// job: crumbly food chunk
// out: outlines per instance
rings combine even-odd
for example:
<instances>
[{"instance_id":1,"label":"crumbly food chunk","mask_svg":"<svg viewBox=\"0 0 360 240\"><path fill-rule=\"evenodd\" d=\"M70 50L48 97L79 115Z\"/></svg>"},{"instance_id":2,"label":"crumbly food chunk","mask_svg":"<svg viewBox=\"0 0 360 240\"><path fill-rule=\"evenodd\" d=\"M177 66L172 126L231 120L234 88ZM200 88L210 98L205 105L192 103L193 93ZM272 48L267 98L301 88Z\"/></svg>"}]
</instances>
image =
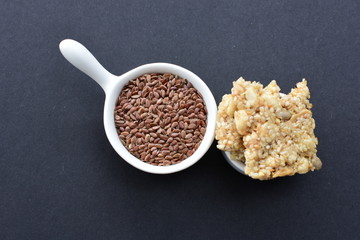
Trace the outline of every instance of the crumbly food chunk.
<instances>
[{"instance_id":1,"label":"crumbly food chunk","mask_svg":"<svg viewBox=\"0 0 360 240\"><path fill-rule=\"evenodd\" d=\"M221 150L230 152L231 159L245 162L245 173L253 178L263 180L286 176L290 176L296 173L302 174L316 169L320 169L322 164L320 160L316 155L316 146L318 142L314 134L315 123L310 110L312 106L309 101L310 93L305 79L301 82L297 83L296 87L288 95L280 93L280 89L275 80L264 88L261 83L246 81L242 78L233 83L233 87L230 94L224 96L219 106L217 118L216 137L218 141L217 147Z\"/></svg>"},{"instance_id":2,"label":"crumbly food chunk","mask_svg":"<svg viewBox=\"0 0 360 240\"><path fill-rule=\"evenodd\" d=\"M218 148L222 150L227 151L233 152L234 151L238 151L244 148L241 135L237 132L234 117L234 113L236 109L236 105L235 98L230 94L224 95L222 101L219 105L217 117L217 121L216 134L218 141Z\"/></svg>"}]
</instances>

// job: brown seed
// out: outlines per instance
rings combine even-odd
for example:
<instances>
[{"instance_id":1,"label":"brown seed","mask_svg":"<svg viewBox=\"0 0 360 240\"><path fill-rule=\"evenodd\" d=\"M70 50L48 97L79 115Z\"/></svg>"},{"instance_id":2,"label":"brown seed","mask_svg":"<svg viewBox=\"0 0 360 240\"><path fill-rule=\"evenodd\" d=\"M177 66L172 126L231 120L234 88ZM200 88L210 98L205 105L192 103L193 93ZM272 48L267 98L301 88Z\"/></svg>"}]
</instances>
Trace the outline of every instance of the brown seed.
<instances>
[{"instance_id":1,"label":"brown seed","mask_svg":"<svg viewBox=\"0 0 360 240\"><path fill-rule=\"evenodd\" d=\"M159 134L159 138L162 140L167 140L168 138L168 137L162 134Z\"/></svg>"},{"instance_id":2,"label":"brown seed","mask_svg":"<svg viewBox=\"0 0 360 240\"><path fill-rule=\"evenodd\" d=\"M122 143L135 157L150 164L165 166L178 163L193 154L200 144L206 131L206 116L207 112L202 97L192 85L186 80L169 73L164 74L150 73L138 77L125 85L117 100L114 110L114 119L117 132Z\"/></svg>"},{"instance_id":3,"label":"brown seed","mask_svg":"<svg viewBox=\"0 0 360 240\"><path fill-rule=\"evenodd\" d=\"M179 145L175 145L173 148L173 151L177 151L179 149Z\"/></svg>"},{"instance_id":4,"label":"brown seed","mask_svg":"<svg viewBox=\"0 0 360 240\"><path fill-rule=\"evenodd\" d=\"M187 111L184 107L184 109L179 110L178 114L181 115L182 115Z\"/></svg>"},{"instance_id":5,"label":"brown seed","mask_svg":"<svg viewBox=\"0 0 360 240\"><path fill-rule=\"evenodd\" d=\"M148 113L146 111L145 113L143 113L139 116L143 119L145 119L148 115Z\"/></svg>"},{"instance_id":6,"label":"brown seed","mask_svg":"<svg viewBox=\"0 0 360 240\"><path fill-rule=\"evenodd\" d=\"M137 121L137 118L132 114L130 114L130 118L135 121Z\"/></svg>"},{"instance_id":7,"label":"brown seed","mask_svg":"<svg viewBox=\"0 0 360 240\"><path fill-rule=\"evenodd\" d=\"M168 150L163 150L161 153L165 156L170 154L170 151Z\"/></svg>"},{"instance_id":8,"label":"brown seed","mask_svg":"<svg viewBox=\"0 0 360 240\"><path fill-rule=\"evenodd\" d=\"M150 113L153 112L154 108L154 105L150 105L149 110Z\"/></svg>"},{"instance_id":9,"label":"brown seed","mask_svg":"<svg viewBox=\"0 0 360 240\"><path fill-rule=\"evenodd\" d=\"M188 139L192 137L193 136L190 132L189 134L186 134L185 139Z\"/></svg>"},{"instance_id":10,"label":"brown seed","mask_svg":"<svg viewBox=\"0 0 360 240\"><path fill-rule=\"evenodd\" d=\"M160 128L160 126L153 126L152 129L154 131Z\"/></svg>"},{"instance_id":11,"label":"brown seed","mask_svg":"<svg viewBox=\"0 0 360 240\"><path fill-rule=\"evenodd\" d=\"M165 124L167 124L171 122L171 118L169 117L168 116L165 120Z\"/></svg>"},{"instance_id":12,"label":"brown seed","mask_svg":"<svg viewBox=\"0 0 360 240\"><path fill-rule=\"evenodd\" d=\"M163 99L161 98L159 98L156 103L158 105L160 105L162 103Z\"/></svg>"},{"instance_id":13,"label":"brown seed","mask_svg":"<svg viewBox=\"0 0 360 240\"><path fill-rule=\"evenodd\" d=\"M166 92L165 91L163 88L161 91L161 96L164 97L165 97Z\"/></svg>"},{"instance_id":14,"label":"brown seed","mask_svg":"<svg viewBox=\"0 0 360 240\"><path fill-rule=\"evenodd\" d=\"M191 155L192 155L194 151L192 150L188 150L186 154L189 158Z\"/></svg>"},{"instance_id":15,"label":"brown seed","mask_svg":"<svg viewBox=\"0 0 360 240\"><path fill-rule=\"evenodd\" d=\"M151 155L153 159L158 153L158 152L159 151L156 150L152 151Z\"/></svg>"},{"instance_id":16,"label":"brown seed","mask_svg":"<svg viewBox=\"0 0 360 240\"><path fill-rule=\"evenodd\" d=\"M145 136L145 142L149 142L150 138L150 136L151 135L147 134Z\"/></svg>"},{"instance_id":17,"label":"brown seed","mask_svg":"<svg viewBox=\"0 0 360 240\"><path fill-rule=\"evenodd\" d=\"M168 128L166 132L167 135L171 135L170 134L172 130L171 128Z\"/></svg>"},{"instance_id":18,"label":"brown seed","mask_svg":"<svg viewBox=\"0 0 360 240\"><path fill-rule=\"evenodd\" d=\"M129 111L128 112L128 113L132 113L136 111L137 110L135 106L134 106L132 107L131 107Z\"/></svg>"},{"instance_id":19,"label":"brown seed","mask_svg":"<svg viewBox=\"0 0 360 240\"><path fill-rule=\"evenodd\" d=\"M142 128L141 130L140 128L140 132L145 133L143 134L148 134L149 132L149 130L147 129Z\"/></svg>"},{"instance_id":20,"label":"brown seed","mask_svg":"<svg viewBox=\"0 0 360 240\"><path fill-rule=\"evenodd\" d=\"M186 134L186 133L183 129L181 132L181 137L184 138L185 138Z\"/></svg>"},{"instance_id":21,"label":"brown seed","mask_svg":"<svg viewBox=\"0 0 360 240\"><path fill-rule=\"evenodd\" d=\"M192 114L189 114L188 118L193 118L197 115L194 113L190 113Z\"/></svg>"},{"instance_id":22,"label":"brown seed","mask_svg":"<svg viewBox=\"0 0 360 240\"><path fill-rule=\"evenodd\" d=\"M199 114L198 117L203 120L207 119L206 118L204 114Z\"/></svg>"},{"instance_id":23,"label":"brown seed","mask_svg":"<svg viewBox=\"0 0 360 240\"><path fill-rule=\"evenodd\" d=\"M128 134L130 133L125 131L121 133L121 136L127 137L125 136L130 135Z\"/></svg>"}]
</instances>

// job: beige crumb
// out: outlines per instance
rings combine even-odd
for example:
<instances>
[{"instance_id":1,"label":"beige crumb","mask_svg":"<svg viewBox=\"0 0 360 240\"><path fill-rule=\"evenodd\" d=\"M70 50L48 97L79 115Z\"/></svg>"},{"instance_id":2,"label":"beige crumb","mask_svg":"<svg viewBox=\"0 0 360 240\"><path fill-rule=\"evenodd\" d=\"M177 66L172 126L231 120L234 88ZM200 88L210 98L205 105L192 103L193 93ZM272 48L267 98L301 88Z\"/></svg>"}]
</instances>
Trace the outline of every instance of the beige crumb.
<instances>
[{"instance_id":1,"label":"beige crumb","mask_svg":"<svg viewBox=\"0 0 360 240\"><path fill-rule=\"evenodd\" d=\"M302 174L316 169L320 169L322 164L320 160L316 155L316 146L318 142L314 134L315 123L310 110L312 106L308 99L310 98L310 93L305 79L301 82L297 83L296 87L288 95L280 93L280 89L275 80L264 88L261 83L246 81L241 78L233 83L233 87L230 94L224 96L218 110L216 131L217 147L221 150L230 152L231 159L241 161L245 163L245 173L251 177L257 179L265 180L285 176L290 176L296 173Z\"/></svg>"}]
</instances>

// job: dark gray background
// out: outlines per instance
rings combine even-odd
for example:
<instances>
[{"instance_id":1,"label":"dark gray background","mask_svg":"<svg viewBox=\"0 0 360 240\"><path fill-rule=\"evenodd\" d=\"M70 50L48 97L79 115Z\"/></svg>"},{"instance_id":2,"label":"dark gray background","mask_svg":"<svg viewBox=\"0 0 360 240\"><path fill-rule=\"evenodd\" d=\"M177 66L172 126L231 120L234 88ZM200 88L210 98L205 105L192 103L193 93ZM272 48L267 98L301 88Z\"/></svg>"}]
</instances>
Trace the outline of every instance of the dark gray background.
<instances>
[{"instance_id":1,"label":"dark gray background","mask_svg":"<svg viewBox=\"0 0 360 240\"><path fill-rule=\"evenodd\" d=\"M296 1L165 1L3 1L0 7L0 95L1 108L0 129L1 136L0 158L0 239L268 239L359 239L360 208L359 140L360 12L359 1L316 1L312 0ZM108 142L103 129L102 117L104 94L97 84L68 63L59 52L58 45L63 38L73 38L87 46L107 69L115 74L121 74L142 64L161 61L180 65L199 75L208 85L219 103L223 94L230 92L232 82L240 76L266 84L275 78L285 93L304 77L308 78L317 127L315 131L319 139L318 156L323 160L323 169L317 172L264 182L253 180L236 172L224 160L214 144L203 158L194 166L179 173L168 175L152 175L133 168L119 157Z\"/></svg>"}]
</instances>

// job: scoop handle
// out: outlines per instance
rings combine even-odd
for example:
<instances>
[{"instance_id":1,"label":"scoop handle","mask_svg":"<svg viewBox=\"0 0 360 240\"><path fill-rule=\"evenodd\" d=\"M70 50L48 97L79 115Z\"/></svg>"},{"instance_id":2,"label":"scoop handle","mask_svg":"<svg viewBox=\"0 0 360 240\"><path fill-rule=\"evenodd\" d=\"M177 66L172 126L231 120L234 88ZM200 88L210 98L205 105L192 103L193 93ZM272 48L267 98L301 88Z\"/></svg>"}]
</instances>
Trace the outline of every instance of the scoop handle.
<instances>
[{"instance_id":1,"label":"scoop handle","mask_svg":"<svg viewBox=\"0 0 360 240\"><path fill-rule=\"evenodd\" d=\"M116 76L107 71L97 60L90 52L87 48L80 43L74 40L70 39L66 39L61 41L59 45L60 50L62 54L70 63L90 77L98 83L103 89L106 93L109 87L110 80L116 78Z\"/></svg>"}]
</instances>

